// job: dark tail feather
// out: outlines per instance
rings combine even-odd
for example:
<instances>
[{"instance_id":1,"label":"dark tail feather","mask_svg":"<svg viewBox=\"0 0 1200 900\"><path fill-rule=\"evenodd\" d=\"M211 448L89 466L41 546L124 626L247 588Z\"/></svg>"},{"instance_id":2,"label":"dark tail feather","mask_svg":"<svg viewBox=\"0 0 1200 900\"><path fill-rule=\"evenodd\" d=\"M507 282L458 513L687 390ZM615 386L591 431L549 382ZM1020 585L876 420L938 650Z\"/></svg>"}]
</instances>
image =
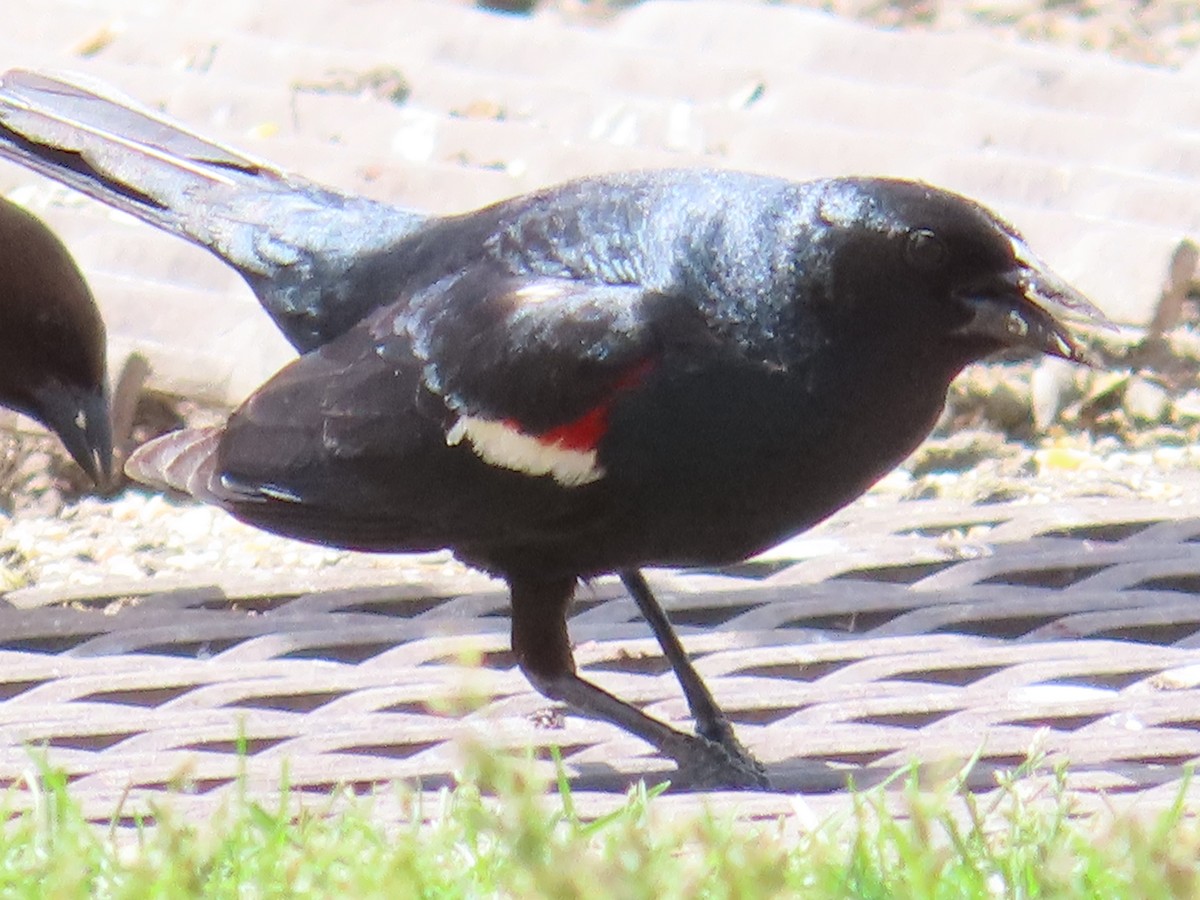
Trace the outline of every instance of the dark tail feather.
<instances>
[{"instance_id":1,"label":"dark tail feather","mask_svg":"<svg viewBox=\"0 0 1200 900\"><path fill-rule=\"evenodd\" d=\"M217 493L216 470L216 453L223 429L218 427L184 429L166 434L139 447L125 463L125 473L131 479L158 489L168 489L189 495L201 501L221 505L225 505L225 499Z\"/></svg>"},{"instance_id":2,"label":"dark tail feather","mask_svg":"<svg viewBox=\"0 0 1200 900\"><path fill-rule=\"evenodd\" d=\"M33 72L12 69L0 81L0 154L128 213L208 247L214 246L210 198L242 191L297 190L282 173L267 164L193 134L102 86L87 87Z\"/></svg>"},{"instance_id":3,"label":"dark tail feather","mask_svg":"<svg viewBox=\"0 0 1200 900\"><path fill-rule=\"evenodd\" d=\"M372 267L361 263L415 231L427 218L421 214L322 188L256 159L200 137L106 88L72 75L70 81L23 70L12 70L0 77L0 155L210 250L242 273L294 347L305 352L341 333L380 303L395 299L383 295Z\"/></svg>"}]
</instances>

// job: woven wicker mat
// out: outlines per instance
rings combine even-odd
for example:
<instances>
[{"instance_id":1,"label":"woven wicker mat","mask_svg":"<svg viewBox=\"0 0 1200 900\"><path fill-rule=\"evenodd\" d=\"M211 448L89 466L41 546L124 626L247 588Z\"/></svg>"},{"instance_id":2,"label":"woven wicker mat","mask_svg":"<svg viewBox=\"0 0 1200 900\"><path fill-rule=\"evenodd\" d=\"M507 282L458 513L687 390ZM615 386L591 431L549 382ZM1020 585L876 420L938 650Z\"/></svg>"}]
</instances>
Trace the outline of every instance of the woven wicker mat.
<instances>
[{"instance_id":1,"label":"woven wicker mat","mask_svg":"<svg viewBox=\"0 0 1200 900\"><path fill-rule=\"evenodd\" d=\"M733 803L745 818L794 813L798 791L815 815L844 806L847 776L860 786L875 784L911 760L941 766L982 754L969 783L983 790L1034 746L1070 763L1070 783L1101 804L1125 798L1154 809L1176 797L1185 767L1200 758L1200 519L1182 518L1198 507L1106 498L1037 505L916 502L853 507L834 523L751 564L720 572L652 572L651 579L707 681L781 791L774 794L663 797L672 804ZM231 584L163 588L155 582L94 588L86 597L14 591L0 609L0 783L19 785L36 771L28 747L41 746L52 764L67 771L89 817L130 821L166 795L187 815L206 816L229 797L240 772L253 792L276 790L283 770L298 796L323 794L339 783L361 790L402 778L430 791L453 782L465 737L497 747L560 747L583 813L602 813L638 775L664 775L671 767L640 742L605 724L557 714L521 677L508 650L506 595L499 584L467 579L423 586L381 584L308 592ZM583 672L654 715L686 725L686 709L673 676L619 583L604 580L581 587L570 626Z\"/></svg>"}]
</instances>

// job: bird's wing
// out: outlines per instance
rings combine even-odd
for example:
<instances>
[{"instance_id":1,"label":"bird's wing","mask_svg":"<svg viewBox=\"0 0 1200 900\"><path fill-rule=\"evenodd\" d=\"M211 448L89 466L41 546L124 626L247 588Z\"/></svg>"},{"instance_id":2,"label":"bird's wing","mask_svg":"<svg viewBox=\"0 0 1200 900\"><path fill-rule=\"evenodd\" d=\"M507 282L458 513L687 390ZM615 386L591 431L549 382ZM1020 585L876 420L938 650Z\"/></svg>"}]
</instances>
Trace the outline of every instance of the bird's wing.
<instances>
[{"instance_id":1,"label":"bird's wing","mask_svg":"<svg viewBox=\"0 0 1200 900\"><path fill-rule=\"evenodd\" d=\"M290 364L256 392L227 422L206 489L198 491L191 473L180 486L216 500L251 522L297 536L366 549L438 547L508 534L520 537L561 527L566 520L598 518L592 486L606 478L600 446L612 406L653 376L665 353L678 351L681 340L704 340L688 305L630 285L598 285L559 279L492 275L474 272L377 313L341 337ZM171 471L170 453L145 466L155 449L152 443L131 463L133 475L143 480Z\"/></svg>"},{"instance_id":2,"label":"bird's wing","mask_svg":"<svg viewBox=\"0 0 1200 900\"><path fill-rule=\"evenodd\" d=\"M422 362L424 383L456 414L514 421L531 435L562 427L646 375L664 353L686 344L704 345L712 341L699 311L685 299L631 284L612 284L572 278L502 274L476 267L417 295L395 315L378 315L373 326L383 357L414 356Z\"/></svg>"}]
</instances>

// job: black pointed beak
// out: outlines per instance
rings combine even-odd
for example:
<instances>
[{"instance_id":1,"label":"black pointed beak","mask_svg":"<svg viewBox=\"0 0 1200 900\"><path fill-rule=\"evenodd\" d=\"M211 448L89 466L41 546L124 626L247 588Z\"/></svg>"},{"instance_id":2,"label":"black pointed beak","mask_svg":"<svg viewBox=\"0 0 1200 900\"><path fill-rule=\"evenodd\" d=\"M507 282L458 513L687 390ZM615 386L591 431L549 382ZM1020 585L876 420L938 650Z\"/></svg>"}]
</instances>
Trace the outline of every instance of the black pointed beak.
<instances>
[{"instance_id":1,"label":"black pointed beak","mask_svg":"<svg viewBox=\"0 0 1200 900\"><path fill-rule=\"evenodd\" d=\"M56 433L71 456L99 488L109 484L112 473L112 433L108 395L104 389L87 389L51 382L35 392L35 409L33 413L46 427Z\"/></svg>"},{"instance_id":2,"label":"black pointed beak","mask_svg":"<svg viewBox=\"0 0 1200 900\"><path fill-rule=\"evenodd\" d=\"M1071 325L1114 329L1113 323L1081 293L1055 273L1019 240L1013 240L1017 263L1010 271L990 278L961 292L959 297L971 311L971 319L957 330L957 334L998 343L1000 347L1021 348L1091 365L1096 363L1072 329Z\"/></svg>"}]
</instances>

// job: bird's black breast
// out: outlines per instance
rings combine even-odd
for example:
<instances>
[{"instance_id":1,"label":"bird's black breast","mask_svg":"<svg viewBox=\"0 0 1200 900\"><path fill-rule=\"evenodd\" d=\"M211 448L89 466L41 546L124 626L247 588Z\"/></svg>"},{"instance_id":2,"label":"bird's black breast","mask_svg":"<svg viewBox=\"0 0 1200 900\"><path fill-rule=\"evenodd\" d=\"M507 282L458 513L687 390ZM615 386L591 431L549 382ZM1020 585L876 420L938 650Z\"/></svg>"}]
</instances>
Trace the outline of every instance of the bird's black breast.
<instances>
[{"instance_id":1,"label":"bird's black breast","mask_svg":"<svg viewBox=\"0 0 1200 900\"><path fill-rule=\"evenodd\" d=\"M576 517L577 528L547 533L542 541L512 545L502 541L472 548L472 559L506 570L533 566L582 573L604 572L635 565L707 565L736 561L800 532L850 502L910 453L930 431L944 403L946 381L893 371L887 380L880 371L845 360L795 374L730 363L689 371L660 371L614 408L610 428L599 450L607 477L574 496L591 504L593 515Z\"/></svg>"}]
</instances>

